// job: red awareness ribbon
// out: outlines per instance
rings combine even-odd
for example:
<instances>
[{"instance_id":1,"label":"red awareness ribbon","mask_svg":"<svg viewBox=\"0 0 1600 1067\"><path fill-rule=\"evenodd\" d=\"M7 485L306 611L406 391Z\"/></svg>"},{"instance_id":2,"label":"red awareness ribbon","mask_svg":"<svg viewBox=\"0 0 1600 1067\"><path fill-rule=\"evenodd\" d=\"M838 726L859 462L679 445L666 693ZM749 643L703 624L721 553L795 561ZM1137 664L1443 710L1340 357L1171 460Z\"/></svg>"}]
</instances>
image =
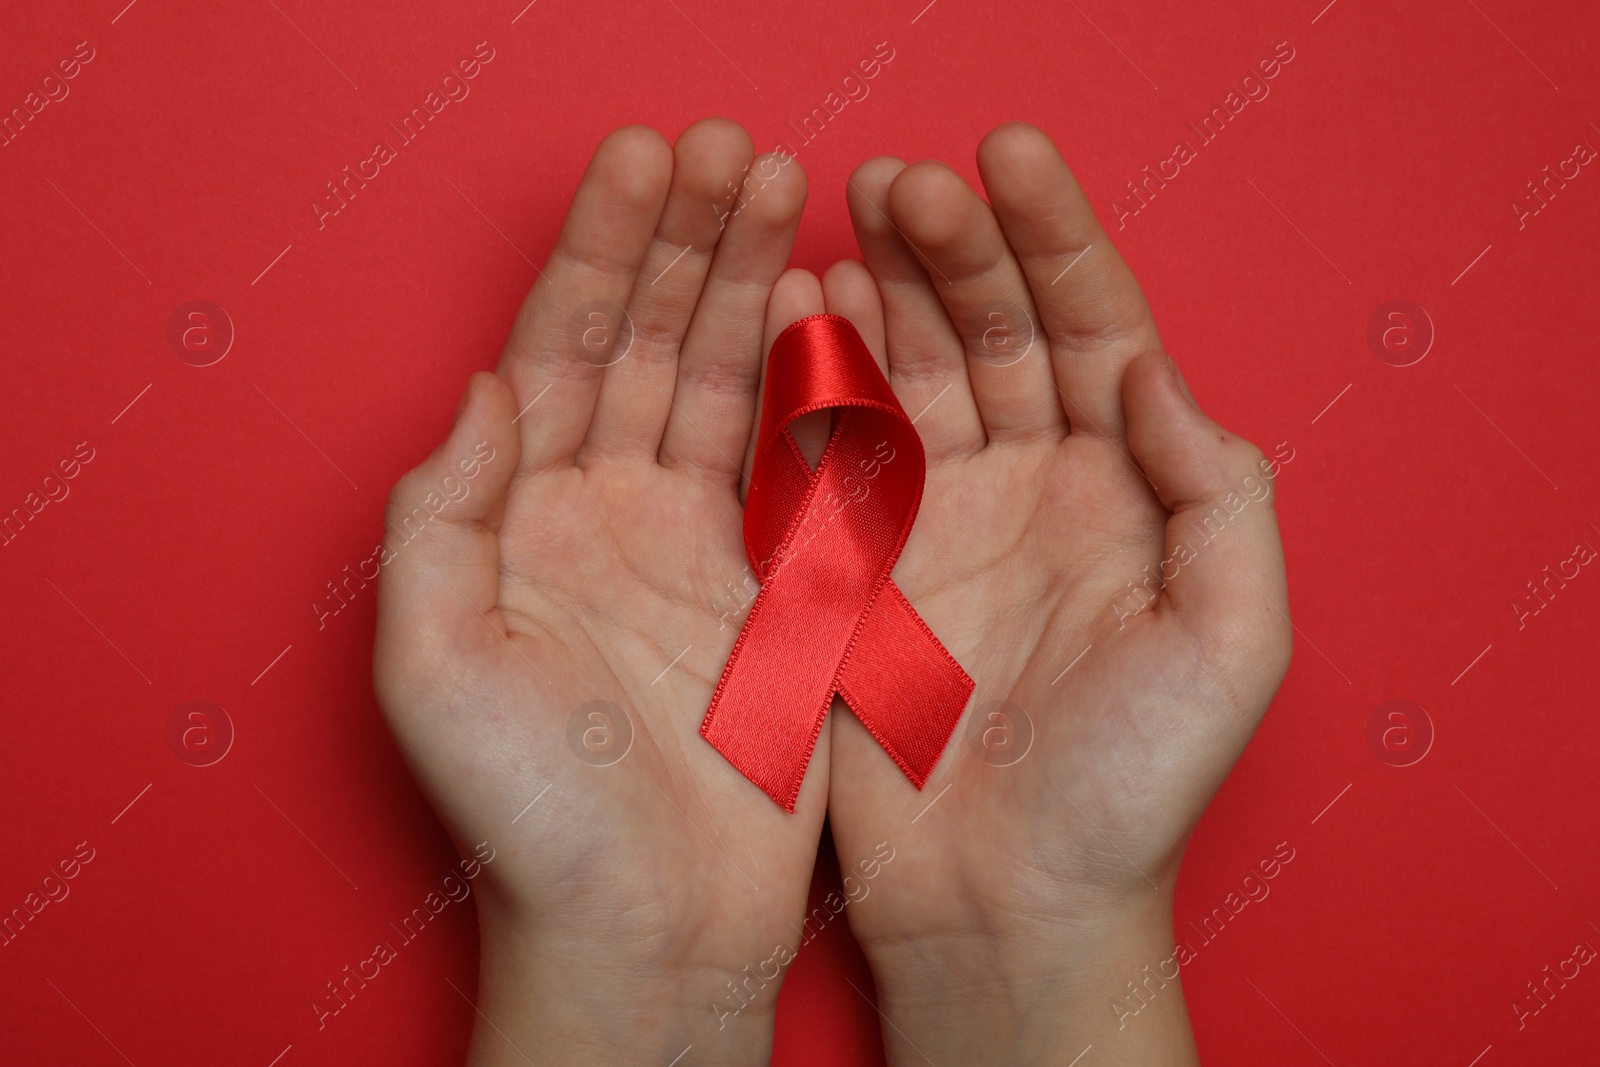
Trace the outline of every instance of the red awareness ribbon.
<instances>
[{"instance_id":1,"label":"red awareness ribbon","mask_svg":"<svg viewBox=\"0 0 1600 1067\"><path fill-rule=\"evenodd\" d=\"M834 694L839 694L916 787L920 790L950 738L975 684L924 623L889 577L920 509L926 463L920 439L860 336L844 317L818 314L795 322L775 340L769 356L760 427L744 523L747 556L762 585L718 683L700 733L744 775L790 812ZM832 433L816 471L810 469L789 428L797 418L822 409L835 409Z\"/></svg>"}]
</instances>

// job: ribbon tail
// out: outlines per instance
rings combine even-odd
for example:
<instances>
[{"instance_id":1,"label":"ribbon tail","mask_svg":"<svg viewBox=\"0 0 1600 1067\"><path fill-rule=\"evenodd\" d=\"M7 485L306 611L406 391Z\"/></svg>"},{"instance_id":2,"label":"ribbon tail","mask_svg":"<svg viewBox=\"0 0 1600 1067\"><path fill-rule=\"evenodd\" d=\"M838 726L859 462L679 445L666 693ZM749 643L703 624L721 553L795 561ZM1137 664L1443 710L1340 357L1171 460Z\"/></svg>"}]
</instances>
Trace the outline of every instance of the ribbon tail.
<instances>
[{"instance_id":1,"label":"ribbon tail","mask_svg":"<svg viewBox=\"0 0 1600 1067\"><path fill-rule=\"evenodd\" d=\"M736 642L701 725L700 734L745 777L792 814L814 748L835 692L836 666L851 638L851 619L824 609L820 590L836 584L847 586L850 580L821 565L813 571L788 571L763 585Z\"/></svg>"},{"instance_id":2,"label":"ribbon tail","mask_svg":"<svg viewBox=\"0 0 1600 1067\"><path fill-rule=\"evenodd\" d=\"M855 639L840 672L839 692L856 716L920 791L934 769L970 699L975 683L938 640L894 584L889 581L864 615Z\"/></svg>"}]
</instances>

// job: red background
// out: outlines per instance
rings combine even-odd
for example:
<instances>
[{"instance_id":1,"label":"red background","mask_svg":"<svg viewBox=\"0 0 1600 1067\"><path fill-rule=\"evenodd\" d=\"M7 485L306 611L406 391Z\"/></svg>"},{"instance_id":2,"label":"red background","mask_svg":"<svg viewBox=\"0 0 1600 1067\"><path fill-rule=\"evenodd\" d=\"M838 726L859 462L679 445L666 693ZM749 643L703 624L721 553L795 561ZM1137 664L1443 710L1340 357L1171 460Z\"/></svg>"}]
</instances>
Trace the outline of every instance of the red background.
<instances>
[{"instance_id":1,"label":"red background","mask_svg":"<svg viewBox=\"0 0 1600 1067\"><path fill-rule=\"evenodd\" d=\"M309 1000L440 882L454 853L398 757L370 693L371 590L319 630L310 603L375 544L387 487L444 435L469 370L491 366L594 142L614 125L643 121L671 135L709 112L737 118L770 148L884 40L896 57L799 157L813 189L795 261L816 270L854 250L840 190L853 163L876 153L945 158L975 181L972 147L998 121L1027 117L1056 137L1147 292L1198 397L1224 423L1266 446L1293 445L1279 488L1298 638L1294 666L1266 721L1194 837L1178 891L1178 927L1205 916L1284 840L1296 858L1183 972L1201 1051L1209 1063L1502 1065L1595 1062L1600 974L1587 967L1520 1030L1512 1003L1582 940L1600 948L1593 698L1600 576L1587 567L1520 629L1511 602L1582 542L1600 548L1595 431L1600 166L1588 165L1520 228L1511 201L1580 142L1599 147L1595 5L1498 0L1064 3L751 4L714 0L360 5L102 0L8 7L0 19L0 108L12 109L84 39L97 55L0 153L1 514L20 505L82 440L96 457L0 551L6 733L0 759L0 913L10 912L83 840L96 857L0 954L0 1059L9 1064L435 1064L459 1059L473 1018L477 934L471 908L454 905L320 1033ZM776 1063L878 1063L877 1014L844 980L872 989L844 924L836 924L795 963L780 1000ZM306 204L483 40L497 51L470 88L320 232ZM1199 157L1117 232L1112 200L1282 40L1296 57ZM237 333L226 359L202 369L178 360L164 333L175 307L198 298L224 307ZM237 735L225 760L200 769L178 759L166 733L175 709L198 698L224 707ZM1422 306L1437 336L1420 363L1392 367L1367 345L1368 319L1395 298ZM1394 767L1368 739L1368 719L1391 699L1425 708L1435 739L1420 763Z\"/></svg>"}]
</instances>

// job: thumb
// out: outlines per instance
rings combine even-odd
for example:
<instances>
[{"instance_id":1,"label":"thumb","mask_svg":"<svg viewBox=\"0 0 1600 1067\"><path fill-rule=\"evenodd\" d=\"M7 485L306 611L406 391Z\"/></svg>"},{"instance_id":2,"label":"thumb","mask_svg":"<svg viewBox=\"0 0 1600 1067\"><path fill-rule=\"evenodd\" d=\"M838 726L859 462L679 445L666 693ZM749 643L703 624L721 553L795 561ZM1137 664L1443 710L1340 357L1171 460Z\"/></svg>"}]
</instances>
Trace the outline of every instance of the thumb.
<instances>
[{"instance_id":1,"label":"thumb","mask_svg":"<svg viewBox=\"0 0 1600 1067\"><path fill-rule=\"evenodd\" d=\"M1204 634L1208 643L1248 660L1254 669L1283 677L1292 643L1284 562L1274 507L1276 466L1253 444L1230 433L1198 410L1165 353L1150 353L1133 362L1125 373L1122 386L1129 446L1171 516L1167 523L1162 563L1146 570L1143 597L1159 591L1193 633Z\"/></svg>"},{"instance_id":2,"label":"thumb","mask_svg":"<svg viewBox=\"0 0 1600 1067\"><path fill-rule=\"evenodd\" d=\"M430 664L451 653L470 652L504 640L504 628L496 608L499 589L499 525L507 489L520 457L512 390L495 374L480 371L471 376L454 425L444 443L396 483L385 508L380 573L375 663L380 699L385 686L431 676Z\"/></svg>"}]
</instances>

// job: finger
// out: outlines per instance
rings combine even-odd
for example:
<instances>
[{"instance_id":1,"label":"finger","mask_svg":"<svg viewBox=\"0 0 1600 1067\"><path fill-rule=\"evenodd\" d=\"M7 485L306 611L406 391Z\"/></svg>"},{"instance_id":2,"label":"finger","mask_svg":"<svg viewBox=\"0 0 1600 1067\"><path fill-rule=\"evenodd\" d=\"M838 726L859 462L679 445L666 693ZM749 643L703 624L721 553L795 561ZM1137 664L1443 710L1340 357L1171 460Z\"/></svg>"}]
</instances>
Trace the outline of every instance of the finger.
<instances>
[{"instance_id":1,"label":"finger","mask_svg":"<svg viewBox=\"0 0 1600 1067\"><path fill-rule=\"evenodd\" d=\"M659 133L643 127L625 127L607 136L599 145L576 192L556 244L541 275L521 307L497 370L512 386L521 441L521 472L526 473L573 460L589 426L605 365L610 361L619 336L630 334L623 313L659 219L671 177L671 150Z\"/></svg>"},{"instance_id":2,"label":"finger","mask_svg":"<svg viewBox=\"0 0 1600 1067\"><path fill-rule=\"evenodd\" d=\"M784 271L772 288L765 312L760 352L769 354L773 343L782 331L799 319L826 311L821 282L810 272L799 267ZM829 411L818 411L802 417L790 425L803 452L814 466L825 447L829 432ZM742 496L747 495L750 485L748 474L753 466L757 435L752 431L745 451L743 468L747 475L742 483ZM760 383L764 387L766 362L762 358Z\"/></svg>"},{"instance_id":3,"label":"finger","mask_svg":"<svg viewBox=\"0 0 1600 1067\"><path fill-rule=\"evenodd\" d=\"M431 666L453 652L475 652L505 639L497 605L499 586L499 546L497 532L508 486L519 463L520 439L512 419L516 409L511 388L495 374L480 371L470 378L462 407L445 442L397 482L386 505L384 539L376 560L379 572L377 677L390 685L430 685Z\"/></svg>"},{"instance_id":4,"label":"finger","mask_svg":"<svg viewBox=\"0 0 1600 1067\"><path fill-rule=\"evenodd\" d=\"M1063 436L1068 424L1055 389L1048 341L1039 329L1028 284L991 210L953 169L936 161L923 161L906 168L894 180L889 191L890 215L909 243L928 260L935 291L964 345L967 375L988 440L999 442Z\"/></svg>"},{"instance_id":5,"label":"finger","mask_svg":"<svg viewBox=\"0 0 1600 1067\"><path fill-rule=\"evenodd\" d=\"M750 439L758 403L763 352L762 327L773 285L784 272L806 199L807 185L803 169L789 156L770 152L754 161L732 207L683 346L659 459L664 467L696 472L733 488L742 478L740 460Z\"/></svg>"},{"instance_id":6,"label":"finger","mask_svg":"<svg viewBox=\"0 0 1600 1067\"><path fill-rule=\"evenodd\" d=\"M632 333L624 356L613 350L611 363L605 370L594 414L578 456L580 463L613 455L655 462L669 415L682 346L723 231L723 221L754 154L749 136L735 121L713 117L692 125L680 136L674 148L674 170L665 206L627 307Z\"/></svg>"},{"instance_id":7,"label":"finger","mask_svg":"<svg viewBox=\"0 0 1600 1067\"><path fill-rule=\"evenodd\" d=\"M930 463L979 451L987 441L971 388L962 343L943 308L927 272L889 214L889 187L906 164L886 156L863 162L847 181L847 204L864 261L878 284L884 307L890 384L917 426Z\"/></svg>"},{"instance_id":8,"label":"finger","mask_svg":"<svg viewBox=\"0 0 1600 1067\"><path fill-rule=\"evenodd\" d=\"M825 272L822 282L827 312L847 318L854 326L886 377L888 366L882 299L871 273L860 260L840 260Z\"/></svg>"},{"instance_id":9,"label":"finger","mask_svg":"<svg viewBox=\"0 0 1600 1067\"><path fill-rule=\"evenodd\" d=\"M1205 633L1220 656L1230 651L1249 670L1286 668L1289 639L1288 605L1283 555L1275 516L1272 475L1276 468L1255 445L1230 433L1200 412L1186 396L1169 357L1148 353L1130 365L1122 388L1128 421L1128 444L1169 512L1164 559L1130 590L1117 614L1124 618L1159 591L1192 632Z\"/></svg>"},{"instance_id":10,"label":"finger","mask_svg":"<svg viewBox=\"0 0 1600 1067\"><path fill-rule=\"evenodd\" d=\"M1095 217L1085 195L1052 142L1041 130L1023 123L1008 123L989 133L978 146L978 164L988 197L1009 243L1022 264L1052 350L1055 369L1073 431L1120 438L1126 432L1120 395L1124 369L1139 354L1161 348L1152 315L1138 284Z\"/></svg>"}]
</instances>

